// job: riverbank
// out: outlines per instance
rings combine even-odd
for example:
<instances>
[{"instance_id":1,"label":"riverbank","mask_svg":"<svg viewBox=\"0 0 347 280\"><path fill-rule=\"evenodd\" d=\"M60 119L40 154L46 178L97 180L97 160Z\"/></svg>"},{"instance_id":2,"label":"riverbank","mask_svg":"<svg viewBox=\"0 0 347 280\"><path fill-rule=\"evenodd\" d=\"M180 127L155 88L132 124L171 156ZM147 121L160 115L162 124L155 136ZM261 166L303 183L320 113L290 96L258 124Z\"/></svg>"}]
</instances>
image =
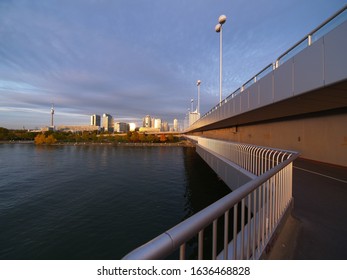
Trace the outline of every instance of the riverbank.
<instances>
[{"instance_id":1,"label":"riverbank","mask_svg":"<svg viewBox=\"0 0 347 280\"><path fill-rule=\"evenodd\" d=\"M0 141L0 144L34 144L34 141L30 140L31 141L25 140L8 140L4 141Z\"/></svg>"},{"instance_id":2,"label":"riverbank","mask_svg":"<svg viewBox=\"0 0 347 280\"><path fill-rule=\"evenodd\" d=\"M61 146L65 145L72 146L119 146L140 147L195 147L195 145L191 142L187 140L181 140L183 141L176 142L170 143L172 142L166 143L142 143L120 142L57 142L53 144L46 146ZM0 141L0 144L34 144L34 141ZM45 146L47 145L43 145L41 146Z\"/></svg>"}]
</instances>

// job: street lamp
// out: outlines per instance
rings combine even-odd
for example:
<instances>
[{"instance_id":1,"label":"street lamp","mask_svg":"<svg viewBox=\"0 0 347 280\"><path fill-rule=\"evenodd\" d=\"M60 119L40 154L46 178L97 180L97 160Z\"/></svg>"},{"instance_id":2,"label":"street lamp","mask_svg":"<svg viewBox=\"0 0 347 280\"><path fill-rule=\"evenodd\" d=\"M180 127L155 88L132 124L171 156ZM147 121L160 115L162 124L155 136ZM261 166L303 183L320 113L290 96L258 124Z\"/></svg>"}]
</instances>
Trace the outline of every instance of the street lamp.
<instances>
[{"instance_id":1,"label":"street lamp","mask_svg":"<svg viewBox=\"0 0 347 280\"><path fill-rule=\"evenodd\" d=\"M218 20L219 23L215 26L215 31L218 33L220 33L220 104L222 101L222 26L226 21L226 17L225 15L221 15Z\"/></svg>"},{"instance_id":2,"label":"street lamp","mask_svg":"<svg viewBox=\"0 0 347 280\"><path fill-rule=\"evenodd\" d=\"M197 110L198 115L200 112L200 88L201 80L197 80L198 93L198 97Z\"/></svg>"}]
</instances>

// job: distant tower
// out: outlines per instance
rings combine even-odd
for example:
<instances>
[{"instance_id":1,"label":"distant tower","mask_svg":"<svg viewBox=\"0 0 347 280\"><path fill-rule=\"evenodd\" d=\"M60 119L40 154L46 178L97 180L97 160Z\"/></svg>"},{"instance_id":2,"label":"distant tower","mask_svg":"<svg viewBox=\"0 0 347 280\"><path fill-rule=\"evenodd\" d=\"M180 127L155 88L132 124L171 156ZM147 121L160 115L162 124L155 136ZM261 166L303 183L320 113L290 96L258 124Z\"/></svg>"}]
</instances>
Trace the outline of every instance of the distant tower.
<instances>
[{"instance_id":1,"label":"distant tower","mask_svg":"<svg viewBox=\"0 0 347 280\"><path fill-rule=\"evenodd\" d=\"M54 104L52 104L51 111L51 127L54 127Z\"/></svg>"}]
</instances>

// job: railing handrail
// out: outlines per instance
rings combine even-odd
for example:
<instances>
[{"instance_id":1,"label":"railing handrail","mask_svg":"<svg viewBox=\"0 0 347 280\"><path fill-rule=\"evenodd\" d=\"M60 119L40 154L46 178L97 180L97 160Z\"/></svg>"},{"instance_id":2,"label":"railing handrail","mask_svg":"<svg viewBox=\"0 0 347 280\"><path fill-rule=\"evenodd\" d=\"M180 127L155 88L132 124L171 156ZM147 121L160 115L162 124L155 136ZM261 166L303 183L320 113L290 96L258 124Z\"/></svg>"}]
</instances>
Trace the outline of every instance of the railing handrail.
<instances>
[{"instance_id":1,"label":"railing handrail","mask_svg":"<svg viewBox=\"0 0 347 280\"><path fill-rule=\"evenodd\" d=\"M209 206L158 236L147 243L129 253L123 257L123 260L141 259L162 259L174 252L182 244L196 235L199 231L207 226L240 201L257 188L295 160L299 155L299 153L293 153L291 156L260 176L225 196Z\"/></svg>"},{"instance_id":2,"label":"railing handrail","mask_svg":"<svg viewBox=\"0 0 347 280\"><path fill-rule=\"evenodd\" d=\"M293 151L284 150L248 144L241 143L208 138L204 137L192 137L203 149L208 150L216 153L239 166L245 170L253 174L258 176L275 166L279 161L279 157L281 157L281 161L283 161L295 152ZM249 164L249 158L254 158L258 160L261 165L263 165L263 169L256 168ZM190 136L186 136L186 138L190 139ZM272 162L272 164L268 163Z\"/></svg>"},{"instance_id":3,"label":"railing handrail","mask_svg":"<svg viewBox=\"0 0 347 280\"><path fill-rule=\"evenodd\" d=\"M295 44L290 48L279 56L276 61L276 62L281 60L281 58L282 58L289 53L306 40L308 40L310 36L311 36L333 20L347 9L347 5L345 5L345 6L330 17L322 23L317 27L310 32Z\"/></svg>"},{"instance_id":4,"label":"railing handrail","mask_svg":"<svg viewBox=\"0 0 347 280\"><path fill-rule=\"evenodd\" d=\"M222 104L226 103L230 98L236 96L233 94L239 90L242 92L243 87L249 82L255 79L256 79L255 83L256 82L258 81L257 77L263 72L267 70L271 65L275 68L277 68L279 63L281 59L301 44L306 40L310 40L310 37L315 33L320 30L330 22L340 15L341 14L347 9L347 5L344 6L344 7L339 10L322 23L317 27L310 32L304 37L291 47L283 53L276 59L274 63L270 63L246 82L242 84L243 85L230 94L222 101L215 106L201 117L200 119L204 118L212 112L213 112L217 106L217 108L222 106ZM308 47L310 44L309 42ZM196 122L199 121L198 119Z\"/></svg>"},{"instance_id":5,"label":"railing handrail","mask_svg":"<svg viewBox=\"0 0 347 280\"><path fill-rule=\"evenodd\" d=\"M260 145L248 144L237 142L229 141L226 143L230 144L239 145L247 145L247 146L260 148L272 150L274 151L286 153L293 154L298 153L295 151L291 150L281 149L273 147L262 146ZM204 139L211 140L218 142L225 142L224 140L218 139L214 139L205 137L190 135L184 135L184 137L194 139L196 142L196 138L200 138Z\"/></svg>"}]
</instances>

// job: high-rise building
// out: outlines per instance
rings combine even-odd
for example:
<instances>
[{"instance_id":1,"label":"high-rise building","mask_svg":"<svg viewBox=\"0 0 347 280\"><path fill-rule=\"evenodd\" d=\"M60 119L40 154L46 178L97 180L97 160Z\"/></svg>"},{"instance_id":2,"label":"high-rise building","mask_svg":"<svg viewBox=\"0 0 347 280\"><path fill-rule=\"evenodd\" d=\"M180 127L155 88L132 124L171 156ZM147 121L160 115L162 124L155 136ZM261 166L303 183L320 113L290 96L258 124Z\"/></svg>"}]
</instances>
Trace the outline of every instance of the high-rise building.
<instances>
[{"instance_id":1,"label":"high-rise building","mask_svg":"<svg viewBox=\"0 0 347 280\"><path fill-rule=\"evenodd\" d=\"M100 126L101 123L100 122L101 118L100 120L100 115L97 115L95 114L91 116L91 120L90 125L95 126Z\"/></svg>"},{"instance_id":2,"label":"high-rise building","mask_svg":"<svg viewBox=\"0 0 347 280\"><path fill-rule=\"evenodd\" d=\"M122 122L116 122L114 125L114 131L120 133L127 133L129 130L129 124Z\"/></svg>"},{"instance_id":3,"label":"high-rise building","mask_svg":"<svg viewBox=\"0 0 347 280\"><path fill-rule=\"evenodd\" d=\"M113 119L111 115L107 114L103 114L102 125L102 126L104 130L105 131L109 132L113 132Z\"/></svg>"},{"instance_id":4,"label":"high-rise building","mask_svg":"<svg viewBox=\"0 0 347 280\"><path fill-rule=\"evenodd\" d=\"M129 123L129 131L135 131L136 129L136 124L134 123Z\"/></svg>"},{"instance_id":5,"label":"high-rise building","mask_svg":"<svg viewBox=\"0 0 347 280\"><path fill-rule=\"evenodd\" d=\"M178 124L178 120L176 119L174 119L173 124L173 130L175 131L179 131Z\"/></svg>"},{"instance_id":6,"label":"high-rise building","mask_svg":"<svg viewBox=\"0 0 347 280\"><path fill-rule=\"evenodd\" d=\"M154 128L162 130L161 129L162 123L161 119L154 119Z\"/></svg>"},{"instance_id":7,"label":"high-rise building","mask_svg":"<svg viewBox=\"0 0 347 280\"><path fill-rule=\"evenodd\" d=\"M165 131L169 131L169 126L168 122L163 122L162 125L162 131L167 132Z\"/></svg>"},{"instance_id":8,"label":"high-rise building","mask_svg":"<svg viewBox=\"0 0 347 280\"><path fill-rule=\"evenodd\" d=\"M200 113L197 113L195 110L194 112L190 112L189 115L189 126L190 126L198 120L200 119Z\"/></svg>"},{"instance_id":9,"label":"high-rise building","mask_svg":"<svg viewBox=\"0 0 347 280\"><path fill-rule=\"evenodd\" d=\"M149 128L152 127L152 120L150 116L148 114L147 116L143 118L143 127Z\"/></svg>"}]
</instances>

